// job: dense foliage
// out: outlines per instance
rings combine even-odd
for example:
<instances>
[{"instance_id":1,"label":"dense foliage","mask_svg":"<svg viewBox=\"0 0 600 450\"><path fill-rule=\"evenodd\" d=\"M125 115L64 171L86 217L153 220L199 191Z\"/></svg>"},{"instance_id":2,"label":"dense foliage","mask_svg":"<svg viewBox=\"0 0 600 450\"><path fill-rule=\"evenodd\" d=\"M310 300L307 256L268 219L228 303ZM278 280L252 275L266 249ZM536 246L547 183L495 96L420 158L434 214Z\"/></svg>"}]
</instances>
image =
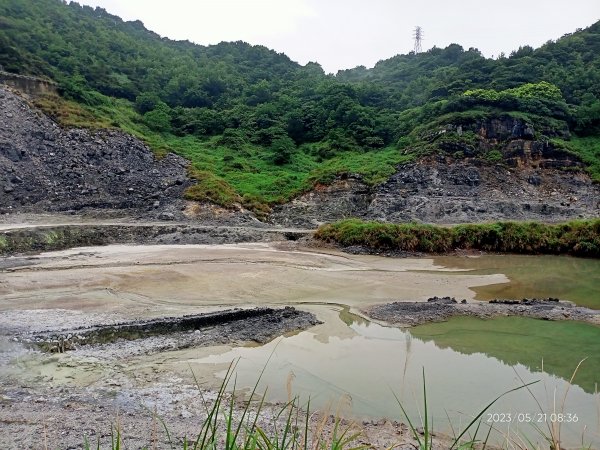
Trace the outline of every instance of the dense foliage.
<instances>
[{"instance_id":1,"label":"dense foliage","mask_svg":"<svg viewBox=\"0 0 600 450\"><path fill-rule=\"evenodd\" d=\"M570 254L579 256L600 257L600 219L570 222L561 224L544 224L533 222L501 222L485 224L470 224L445 227L422 224L395 224L363 221L352 219L324 225L317 230L316 237L324 241L336 243L344 247L360 245L372 250L382 251L444 253L460 249L533 254Z\"/></svg>"},{"instance_id":2,"label":"dense foliage","mask_svg":"<svg viewBox=\"0 0 600 450\"><path fill-rule=\"evenodd\" d=\"M237 41L204 47L185 41L172 41L147 30L140 21L125 22L102 9L56 0L5 0L0 3L0 65L7 71L51 78L59 83L63 99L40 100L40 105L69 124L119 127L144 139L156 150L171 149L191 159L200 185L188 194L192 198L210 198L224 205L245 198L247 203L255 205L286 200L318 181L328 181L338 172L353 171L365 175L368 182L377 183L393 172L394 165L431 148L420 144L425 134L441 124L474 122L502 113L521 118L542 130L544 135L568 139L570 131L588 139L572 146L573 152L585 153L584 160L600 179L600 150L596 137L600 132L600 22L536 49L524 47L507 57L486 60L476 49L465 50L455 43L444 49L434 48L422 54L399 55L379 63L371 70L361 67L327 76L316 62L302 66L271 50Z\"/></svg>"}]
</instances>

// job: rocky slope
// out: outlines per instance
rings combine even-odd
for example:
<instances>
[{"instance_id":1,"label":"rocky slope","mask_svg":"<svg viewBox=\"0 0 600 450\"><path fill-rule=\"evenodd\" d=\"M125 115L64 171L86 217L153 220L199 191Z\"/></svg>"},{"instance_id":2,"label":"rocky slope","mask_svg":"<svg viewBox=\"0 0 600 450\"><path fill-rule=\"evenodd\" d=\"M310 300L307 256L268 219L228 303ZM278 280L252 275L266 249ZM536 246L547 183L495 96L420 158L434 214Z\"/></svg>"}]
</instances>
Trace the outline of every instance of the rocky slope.
<instances>
[{"instance_id":1,"label":"rocky slope","mask_svg":"<svg viewBox=\"0 0 600 450\"><path fill-rule=\"evenodd\" d=\"M600 216L600 186L591 182L576 157L540 138L531 125L515 119L499 118L464 126L448 125L423 138L438 148L434 155L413 163L402 165L388 181L378 186L369 186L352 174L340 177L331 185L321 186L287 204L276 207L268 220L277 225L314 228L318 224L348 217L394 221L420 221L438 223L477 222L495 220L538 220L546 222ZM129 216L170 220L192 218L196 221L216 223L257 223L246 211L222 211L218 208L201 208L183 200L182 193L191 183L186 174L187 161L172 154L160 160L138 139L118 131L65 130L37 111L7 87L0 87L0 213L93 212L105 215L113 210ZM501 163L489 163L490 151L500 152ZM476 134L476 141L464 139L463 133Z\"/></svg>"},{"instance_id":2,"label":"rocky slope","mask_svg":"<svg viewBox=\"0 0 600 450\"><path fill-rule=\"evenodd\" d=\"M0 213L31 211L79 211L83 209L122 210L145 212L157 217L163 214L169 217L183 205L182 192L189 184L186 174L187 161L170 153L159 161L140 140L118 131L105 131L97 132L81 129L64 130L46 116L31 108L27 102L7 88L0 84Z\"/></svg>"},{"instance_id":3,"label":"rocky slope","mask_svg":"<svg viewBox=\"0 0 600 450\"><path fill-rule=\"evenodd\" d=\"M537 220L545 222L600 216L600 186L593 183L583 169L583 165L575 156L545 140L537 140L532 126L518 120L504 119L475 123L471 126L477 134L476 142L469 142L460 138L464 127L446 126L430 139L454 135L454 139L446 139L436 143L436 154L415 162L399 166L397 172L384 183L377 186L366 186L359 177L351 175L338 178L332 185L321 187L277 208L271 216L272 221L292 226L311 226L348 217L394 221L420 221L434 223L456 223L501 220ZM501 161L492 163L485 159L491 150L497 151Z\"/></svg>"}]
</instances>

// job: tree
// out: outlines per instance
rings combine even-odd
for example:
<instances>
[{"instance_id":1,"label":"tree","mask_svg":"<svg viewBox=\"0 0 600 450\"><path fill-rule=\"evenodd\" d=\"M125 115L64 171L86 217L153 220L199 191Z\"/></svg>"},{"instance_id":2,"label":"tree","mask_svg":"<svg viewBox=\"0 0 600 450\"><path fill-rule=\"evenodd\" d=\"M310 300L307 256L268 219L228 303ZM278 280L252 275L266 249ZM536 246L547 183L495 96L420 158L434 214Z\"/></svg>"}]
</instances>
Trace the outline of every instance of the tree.
<instances>
[{"instance_id":1,"label":"tree","mask_svg":"<svg viewBox=\"0 0 600 450\"><path fill-rule=\"evenodd\" d=\"M270 148L274 155L273 163L277 165L284 165L290 162L293 154L296 148L294 141L287 135L276 138L272 143Z\"/></svg>"},{"instance_id":2,"label":"tree","mask_svg":"<svg viewBox=\"0 0 600 450\"><path fill-rule=\"evenodd\" d=\"M143 115L148 112L154 110L161 101L157 94L152 92L146 92L137 96L135 102L136 108L139 113Z\"/></svg>"},{"instance_id":3,"label":"tree","mask_svg":"<svg viewBox=\"0 0 600 450\"><path fill-rule=\"evenodd\" d=\"M163 102L158 102L158 103L153 110L146 112L143 116L144 121L148 127L152 130L157 131L162 133L171 131L171 110L168 105Z\"/></svg>"}]
</instances>

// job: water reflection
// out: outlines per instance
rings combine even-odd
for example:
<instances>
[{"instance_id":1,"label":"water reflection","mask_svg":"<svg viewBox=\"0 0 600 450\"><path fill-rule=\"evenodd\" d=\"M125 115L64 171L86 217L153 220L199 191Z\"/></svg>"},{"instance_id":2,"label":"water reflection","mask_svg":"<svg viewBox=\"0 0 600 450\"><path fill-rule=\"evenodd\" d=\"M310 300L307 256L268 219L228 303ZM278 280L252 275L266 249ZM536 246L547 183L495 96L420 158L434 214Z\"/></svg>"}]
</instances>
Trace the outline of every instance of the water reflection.
<instances>
[{"instance_id":1,"label":"water reflection","mask_svg":"<svg viewBox=\"0 0 600 450\"><path fill-rule=\"evenodd\" d=\"M346 325L350 326L354 324L364 325L368 326L370 322L365 318L357 314L352 313L349 307L345 305L339 305L341 309L339 312L339 317Z\"/></svg>"},{"instance_id":2,"label":"water reflection","mask_svg":"<svg viewBox=\"0 0 600 450\"><path fill-rule=\"evenodd\" d=\"M531 371L553 374L565 380L570 380L579 363L584 360L572 381L587 392L594 393L600 380L600 327L589 324L569 321L554 322L516 317L503 317L492 320L482 320L465 317L456 317L447 322L423 325L410 330L413 335L425 341L433 341L438 348L449 348L464 354L482 353L495 358L508 365L522 364Z\"/></svg>"},{"instance_id":3,"label":"water reflection","mask_svg":"<svg viewBox=\"0 0 600 450\"><path fill-rule=\"evenodd\" d=\"M485 343L478 347L479 336L486 333L472 333L468 339L471 347L455 349L453 340L444 338L454 334L451 324L437 335L433 324L426 332L410 332L360 320L349 322L355 336L342 338L331 334L325 342L318 341L314 333L304 332L292 337L287 337L258 348L238 348L224 354L198 360L194 363L223 363L240 357L238 368L238 385L251 387L270 356L262 383L269 387L270 400L286 401L289 395L311 396L311 403L317 407L335 406L342 397L351 407L352 413L360 417L384 417L400 419L400 411L393 393L397 395L409 411L416 416L418 407L422 405L422 368L426 368L427 392L434 420L439 431L449 433L448 416L454 426L466 423L492 399L498 395L525 382L540 380L531 390L531 395L525 391L513 392L493 406L493 412L532 413L538 412L538 400L546 412L552 412L555 394L562 396L569 384L565 380L534 366L529 359L535 357L522 352L531 340L529 322L519 324L529 332L521 333L499 358L493 355L502 345L504 338L508 339L508 332L491 333L498 342L496 348ZM563 435L574 443L581 442L581 430L587 425L586 437L596 444L600 444L598 404L598 396L585 391L576 384L570 387L564 407L565 411L577 415L579 423L563 425ZM587 377L586 384L597 381L599 371ZM487 334L493 326L494 321L487 321L484 328ZM563 335L560 345L564 345L571 337ZM467 338L455 336L459 345ZM342 316L348 322L348 311L342 311ZM442 345L436 340L442 335Z\"/></svg>"}]
</instances>

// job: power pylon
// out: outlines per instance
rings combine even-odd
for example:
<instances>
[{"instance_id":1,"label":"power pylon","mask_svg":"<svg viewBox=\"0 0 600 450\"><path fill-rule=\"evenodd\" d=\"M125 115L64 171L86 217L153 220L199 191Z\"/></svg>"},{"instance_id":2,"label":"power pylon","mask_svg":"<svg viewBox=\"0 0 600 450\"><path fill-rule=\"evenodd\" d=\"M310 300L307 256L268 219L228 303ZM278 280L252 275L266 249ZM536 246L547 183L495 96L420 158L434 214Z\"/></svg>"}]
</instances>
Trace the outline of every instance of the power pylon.
<instances>
[{"instance_id":1,"label":"power pylon","mask_svg":"<svg viewBox=\"0 0 600 450\"><path fill-rule=\"evenodd\" d=\"M423 30L420 26L416 26L416 27L413 34L414 40L414 53L417 54L421 52L422 52L421 42L422 42L424 34Z\"/></svg>"}]
</instances>

